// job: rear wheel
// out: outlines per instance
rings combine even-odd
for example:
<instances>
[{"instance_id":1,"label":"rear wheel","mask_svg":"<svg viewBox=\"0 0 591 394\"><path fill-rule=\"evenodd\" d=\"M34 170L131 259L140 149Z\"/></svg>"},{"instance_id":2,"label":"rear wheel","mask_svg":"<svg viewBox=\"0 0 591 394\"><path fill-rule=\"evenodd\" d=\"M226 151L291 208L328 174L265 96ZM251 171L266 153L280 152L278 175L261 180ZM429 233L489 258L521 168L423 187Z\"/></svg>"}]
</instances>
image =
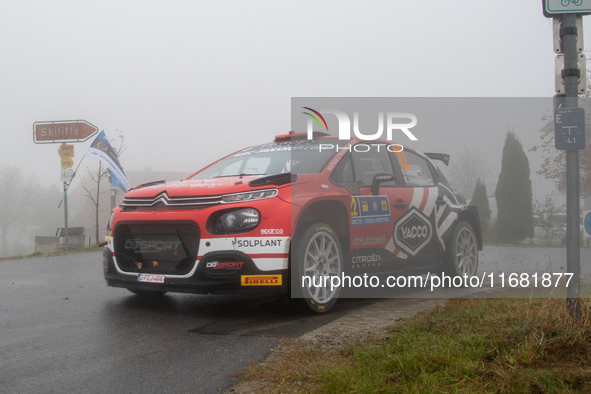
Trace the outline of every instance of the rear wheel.
<instances>
[{"instance_id":1,"label":"rear wheel","mask_svg":"<svg viewBox=\"0 0 591 394\"><path fill-rule=\"evenodd\" d=\"M452 239L446 257L446 261L444 267L444 274L451 276L462 276L466 275L469 277L475 275L478 269L478 245L475 233L472 227L469 223L463 221L457 224L453 234Z\"/></svg>"},{"instance_id":2,"label":"rear wheel","mask_svg":"<svg viewBox=\"0 0 591 394\"><path fill-rule=\"evenodd\" d=\"M295 248L292 264L297 264L293 269L293 273L298 273L297 280L291 283L297 283L297 289L292 288L292 297L290 301L291 305L304 312L319 313L327 312L336 302L340 291L340 287L332 288L330 278L334 276L341 277L343 262L343 253L338 237L332 228L324 223L316 223L308 228L300 238Z\"/></svg>"}]
</instances>

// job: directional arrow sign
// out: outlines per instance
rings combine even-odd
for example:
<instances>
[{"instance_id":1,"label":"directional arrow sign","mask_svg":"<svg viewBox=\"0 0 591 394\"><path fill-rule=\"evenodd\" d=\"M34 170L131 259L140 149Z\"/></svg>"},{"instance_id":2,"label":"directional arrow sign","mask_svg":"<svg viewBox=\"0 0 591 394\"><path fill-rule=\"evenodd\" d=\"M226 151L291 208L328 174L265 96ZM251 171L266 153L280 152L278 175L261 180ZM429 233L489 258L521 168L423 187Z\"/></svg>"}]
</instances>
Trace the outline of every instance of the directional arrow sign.
<instances>
[{"instance_id":1,"label":"directional arrow sign","mask_svg":"<svg viewBox=\"0 0 591 394\"><path fill-rule=\"evenodd\" d=\"M74 145L71 145L61 144L58 150L58 154L63 158L73 158L74 156Z\"/></svg>"},{"instance_id":2,"label":"directional arrow sign","mask_svg":"<svg viewBox=\"0 0 591 394\"><path fill-rule=\"evenodd\" d=\"M72 158L61 158L61 168L65 168L64 169L68 168L72 168L74 163Z\"/></svg>"},{"instance_id":3,"label":"directional arrow sign","mask_svg":"<svg viewBox=\"0 0 591 394\"><path fill-rule=\"evenodd\" d=\"M98 132L98 128L95 126L83 120L76 120L74 121L66 121L38 122L34 123L34 131L33 135L35 143L51 143L74 142L81 142L85 141Z\"/></svg>"}]
</instances>

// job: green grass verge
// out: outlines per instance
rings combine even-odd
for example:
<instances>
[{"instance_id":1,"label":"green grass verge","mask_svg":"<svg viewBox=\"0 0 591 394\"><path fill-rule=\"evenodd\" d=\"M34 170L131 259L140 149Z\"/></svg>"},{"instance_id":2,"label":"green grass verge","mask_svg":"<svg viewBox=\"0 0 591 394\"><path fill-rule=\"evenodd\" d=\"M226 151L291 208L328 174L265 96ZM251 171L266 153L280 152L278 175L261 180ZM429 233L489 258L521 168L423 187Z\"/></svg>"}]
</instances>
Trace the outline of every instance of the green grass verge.
<instances>
[{"instance_id":1,"label":"green grass verge","mask_svg":"<svg viewBox=\"0 0 591 394\"><path fill-rule=\"evenodd\" d=\"M353 362L349 365L323 368L319 372L320 389L325 392L410 393L456 392L461 393L499 392L532 393L559 392L591 392L591 333L588 318L589 300L584 300L584 320L576 324L565 314L565 300L523 299L494 299L484 300L462 299L451 301L445 308L413 320L383 346L367 349L348 349Z\"/></svg>"},{"instance_id":2,"label":"green grass verge","mask_svg":"<svg viewBox=\"0 0 591 394\"><path fill-rule=\"evenodd\" d=\"M386 342L368 342L339 350L314 350L297 348L264 367L252 366L238 376L243 380L267 381L264 392L369 393L591 393L591 348L590 299L582 299L582 318L580 322L573 322L566 312L565 299L454 299L435 311L418 315L394 332Z\"/></svg>"}]
</instances>

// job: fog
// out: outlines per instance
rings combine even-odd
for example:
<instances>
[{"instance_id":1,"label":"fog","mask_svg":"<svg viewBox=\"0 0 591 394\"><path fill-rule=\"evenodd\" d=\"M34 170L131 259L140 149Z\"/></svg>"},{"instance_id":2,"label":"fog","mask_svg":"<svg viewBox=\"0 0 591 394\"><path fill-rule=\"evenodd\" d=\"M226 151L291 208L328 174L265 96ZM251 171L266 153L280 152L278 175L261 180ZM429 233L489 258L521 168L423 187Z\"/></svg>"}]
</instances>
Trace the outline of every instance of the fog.
<instances>
[{"instance_id":1,"label":"fog","mask_svg":"<svg viewBox=\"0 0 591 394\"><path fill-rule=\"evenodd\" d=\"M9 1L0 2L0 70L0 100L3 110L0 119L3 141L0 166L19 166L27 174L34 174L43 187L61 186L58 144L33 144L33 122L84 119L115 140L122 134L127 148L120 160L126 171L138 171L149 165L153 170L192 173L211 161L243 147L272 140L273 136L290 130L291 97L533 97L548 98L554 95L554 54L552 44L552 21L542 15L542 2L505 0L482 2L452 0L443 2L341 1L307 1L289 2L265 1L168 1ZM497 178L500 165L499 143L511 125L504 125L495 136L484 132L476 138L448 131L447 140L456 142L448 153L465 146L485 151ZM539 140L536 130L515 129L526 150ZM75 167L93 139L75 145ZM540 158L530 157L534 184L544 183L534 177ZM424 137L414 149L429 150L429 139ZM97 164L87 157L80 168L95 168ZM540 199L551 186L535 187ZM585 41L591 44L590 28L585 33Z\"/></svg>"}]
</instances>

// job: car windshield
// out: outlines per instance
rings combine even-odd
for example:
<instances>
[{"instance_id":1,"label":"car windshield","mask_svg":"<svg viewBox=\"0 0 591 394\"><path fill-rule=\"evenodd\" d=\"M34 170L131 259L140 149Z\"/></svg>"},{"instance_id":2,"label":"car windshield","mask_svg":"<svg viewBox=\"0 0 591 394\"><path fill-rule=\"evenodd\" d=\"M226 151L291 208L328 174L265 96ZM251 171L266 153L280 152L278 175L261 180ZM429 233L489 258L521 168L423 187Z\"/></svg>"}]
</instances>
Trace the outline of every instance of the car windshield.
<instances>
[{"instance_id":1,"label":"car windshield","mask_svg":"<svg viewBox=\"0 0 591 394\"><path fill-rule=\"evenodd\" d=\"M208 167L196 174L189 179L202 179L243 175L267 175L284 173L307 174L320 172L335 153L334 146L340 141L329 139L321 140L302 140L290 142L281 142L255 146L236 153ZM330 149L324 147L320 149L321 144L329 144L334 147Z\"/></svg>"}]
</instances>

